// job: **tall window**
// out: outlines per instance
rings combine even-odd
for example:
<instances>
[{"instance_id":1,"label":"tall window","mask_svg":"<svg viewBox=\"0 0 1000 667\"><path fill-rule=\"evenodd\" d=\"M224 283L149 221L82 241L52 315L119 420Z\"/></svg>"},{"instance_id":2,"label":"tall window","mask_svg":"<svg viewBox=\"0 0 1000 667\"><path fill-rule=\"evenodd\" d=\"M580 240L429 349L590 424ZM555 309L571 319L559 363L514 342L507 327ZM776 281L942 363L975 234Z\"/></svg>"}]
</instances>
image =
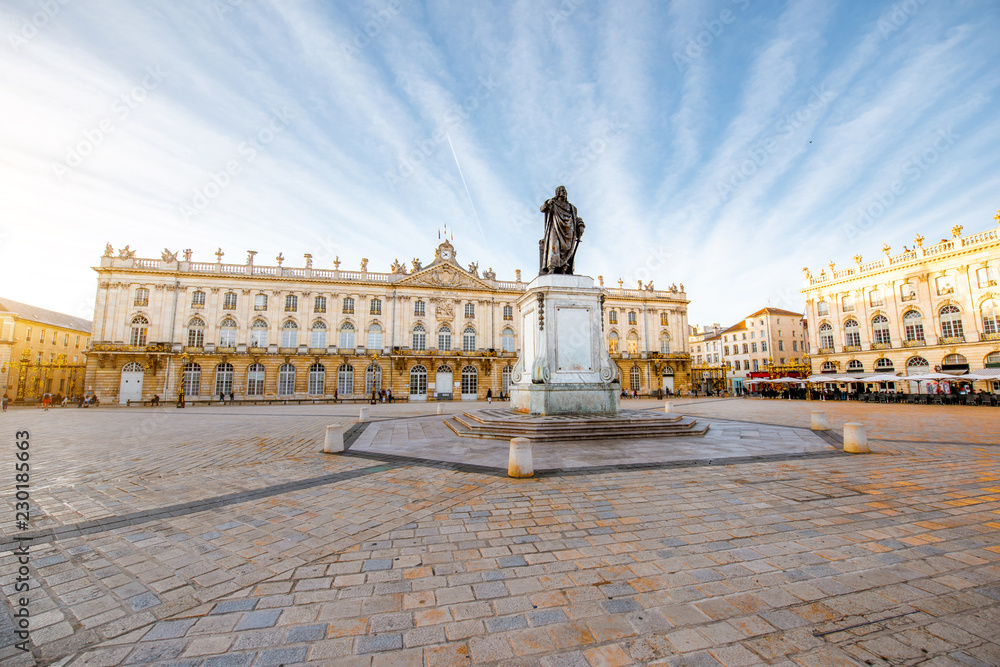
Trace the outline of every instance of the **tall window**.
<instances>
[{"instance_id":1,"label":"tall window","mask_svg":"<svg viewBox=\"0 0 1000 667\"><path fill-rule=\"evenodd\" d=\"M268 327L267 323L261 320L255 320L251 327L251 334L250 343L251 347L266 347L268 343Z\"/></svg>"},{"instance_id":2,"label":"tall window","mask_svg":"<svg viewBox=\"0 0 1000 667\"><path fill-rule=\"evenodd\" d=\"M950 294L954 291L951 277L946 275L936 277L935 281L938 295Z\"/></svg>"},{"instance_id":3,"label":"tall window","mask_svg":"<svg viewBox=\"0 0 1000 667\"><path fill-rule=\"evenodd\" d=\"M882 315L876 315L872 320L872 324L873 340L875 344L886 345L890 345L890 333L889 322L886 316Z\"/></svg>"},{"instance_id":4,"label":"tall window","mask_svg":"<svg viewBox=\"0 0 1000 667\"><path fill-rule=\"evenodd\" d=\"M129 344L135 346L142 346L146 345L147 336L148 320L144 317L140 315L135 317L131 320L130 341Z\"/></svg>"},{"instance_id":5,"label":"tall window","mask_svg":"<svg viewBox=\"0 0 1000 667\"><path fill-rule=\"evenodd\" d=\"M266 311L268 306L268 298L266 294L256 294L254 302L254 311Z\"/></svg>"},{"instance_id":6,"label":"tall window","mask_svg":"<svg viewBox=\"0 0 1000 667\"><path fill-rule=\"evenodd\" d=\"M295 390L295 367L289 363L279 366L278 381L278 395L286 396L293 395Z\"/></svg>"},{"instance_id":7,"label":"tall window","mask_svg":"<svg viewBox=\"0 0 1000 667\"><path fill-rule=\"evenodd\" d=\"M749 344L743 342L742 347L742 353L745 354L749 354Z\"/></svg>"},{"instance_id":8,"label":"tall window","mask_svg":"<svg viewBox=\"0 0 1000 667\"><path fill-rule=\"evenodd\" d=\"M512 366L505 366L502 371L502 377L501 390L506 394L508 393L510 388L511 380Z\"/></svg>"},{"instance_id":9,"label":"tall window","mask_svg":"<svg viewBox=\"0 0 1000 667\"><path fill-rule=\"evenodd\" d=\"M321 348L325 348L327 344L326 340L327 334L327 326L322 320L318 320L313 323L311 333L310 347L316 349Z\"/></svg>"},{"instance_id":10,"label":"tall window","mask_svg":"<svg viewBox=\"0 0 1000 667\"><path fill-rule=\"evenodd\" d=\"M998 303L994 299L983 303L981 307L981 312L983 324L983 331L987 334L995 334L1000 333L1000 310Z\"/></svg>"},{"instance_id":11,"label":"tall window","mask_svg":"<svg viewBox=\"0 0 1000 667\"><path fill-rule=\"evenodd\" d=\"M316 396L323 395L325 391L325 368L322 364L316 363L309 367L308 384L308 394Z\"/></svg>"},{"instance_id":12,"label":"tall window","mask_svg":"<svg viewBox=\"0 0 1000 667\"><path fill-rule=\"evenodd\" d=\"M992 267L978 268L976 273L979 288L985 288L997 285L996 270Z\"/></svg>"},{"instance_id":13,"label":"tall window","mask_svg":"<svg viewBox=\"0 0 1000 667\"><path fill-rule=\"evenodd\" d=\"M426 350L426 328L422 325L419 324L414 327L412 334L412 343L411 348L414 350Z\"/></svg>"},{"instance_id":14,"label":"tall window","mask_svg":"<svg viewBox=\"0 0 1000 667\"><path fill-rule=\"evenodd\" d=\"M383 329L378 323L374 323L369 326L367 333L366 349L371 350L381 350L383 347Z\"/></svg>"},{"instance_id":15,"label":"tall window","mask_svg":"<svg viewBox=\"0 0 1000 667\"><path fill-rule=\"evenodd\" d=\"M343 364L338 369L338 394L341 396L348 396L353 395L354 371L353 367L348 364Z\"/></svg>"},{"instance_id":16,"label":"tall window","mask_svg":"<svg viewBox=\"0 0 1000 667\"><path fill-rule=\"evenodd\" d=\"M903 317L905 337L907 341L924 341L924 331L921 314L917 310L912 310L905 313Z\"/></svg>"},{"instance_id":17,"label":"tall window","mask_svg":"<svg viewBox=\"0 0 1000 667\"><path fill-rule=\"evenodd\" d=\"M229 395L233 390L233 384L234 368L232 364L228 363L220 363L216 369L215 395L224 394Z\"/></svg>"},{"instance_id":18,"label":"tall window","mask_svg":"<svg viewBox=\"0 0 1000 667\"><path fill-rule=\"evenodd\" d=\"M285 303L285 312L293 312L297 311L297 296L293 295L287 295Z\"/></svg>"},{"instance_id":19,"label":"tall window","mask_svg":"<svg viewBox=\"0 0 1000 667\"><path fill-rule=\"evenodd\" d=\"M637 313L633 311L629 311L627 314L628 324L633 325L637 325Z\"/></svg>"},{"instance_id":20,"label":"tall window","mask_svg":"<svg viewBox=\"0 0 1000 667\"><path fill-rule=\"evenodd\" d=\"M365 395L370 396L373 392L377 393L381 392L382 371L381 367L377 364L372 363L366 368L365 383Z\"/></svg>"},{"instance_id":21,"label":"tall window","mask_svg":"<svg viewBox=\"0 0 1000 667\"><path fill-rule=\"evenodd\" d=\"M340 338L339 347L345 349L355 349L355 336L356 330L354 326L351 322L345 322L340 329Z\"/></svg>"},{"instance_id":22,"label":"tall window","mask_svg":"<svg viewBox=\"0 0 1000 667\"><path fill-rule=\"evenodd\" d=\"M203 347L204 343L205 325L204 321L199 318L194 318L189 322L188 329L188 338L187 345L190 347Z\"/></svg>"},{"instance_id":23,"label":"tall window","mask_svg":"<svg viewBox=\"0 0 1000 667\"><path fill-rule=\"evenodd\" d=\"M826 349L831 349L834 347L833 330L832 326L828 323L825 323L820 326L820 347Z\"/></svg>"},{"instance_id":24,"label":"tall window","mask_svg":"<svg viewBox=\"0 0 1000 667\"><path fill-rule=\"evenodd\" d=\"M230 318L225 318L220 325L220 347L231 348L236 346L236 341L237 331L236 322Z\"/></svg>"},{"instance_id":25,"label":"tall window","mask_svg":"<svg viewBox=\"0 0 1000 667\"><path fill-rule=\"evenodd\" d=\"M343 314L354 314L354 299L350 297L345 297L343 300L343 308L342 310Z\"/></svg>"},{"instance_id":26,"label":"tall window","mask_svg":"<svg viewBox=\"0 0 1000 667\"><path fill-rule=\"evenodd\" d=\"M411 368L409 379L409 395L427 395L427 369L421 365L417 365Z\"/></svg>"},{"instance_id":27,"label":"tall window","mask_svg":"<svg viewBox=\"0 0 1000 667\"><path fill-rule=\"evenodd\" d=\"M761 344L761 351L763 352L767 352L767 342L765 341L761 341L760 346Z\"/></svg>"},{"instance_id":28,"label":"tall window","mask_svg":"<svg viewBox=\"0 0 1000 667\"><path fill-rule=\"evenodd\" d=\"M466 318L475 318L475 305L472 303L467 303L464 307L464 314Z\"/></svg>"},{"instance_id":29,"label":"tall window","mask_svg":"<svg viewBox=\"0 0 1000 667\"><path fill-rule=\"evenodd\" d=\"M26 336L25 340L29 342L31 341L32 331L32 327L28 326L27 328L26 326Z\"/></svg>"},{"instance_id":30,"label":"tall window","mask_svg":"<svg viewBox=\"0 0 1000 667\"><path fill-rule=\"evenodd\" d=\"M883 301L882 292L880 288L875 288L869 291L869 299L871 307L879 307L883 305Z\"/></svg>"},{"instance_id":31,"label":"tall window","mask_svg":"<svg viewBox=\"0 0 1000 667\"><path fill-rule=\"evenodd\" d=\"M617 332L611 331L608 336L608 354L615 354L619 352L619 344L620 340L619 336Z\"/></svg>"},{"instance_id":32,"label":"tall window","mask_svg":"<svg viewBox=\"0 0 1000 667\"><path fill-rule=\"evenodd\" d=\"M860 331L858 322L853 319L849 319L844 323L845 341L845 345L850 346L860 346Z\"/></svg>"},{"instance_id":33,"label":"tall window","mask_svg":"<svg viewBox=\"0 0 1000 667\"><path fill-rule=\"evenodd\" d=\"M425 302L420 300L414 302L414 316L418 316L421 317L425 316Z\"/></svg>"},{"instance_id":34,"label":"tall window","mask_svg":"<svg viewBox=\"0 0 1000 667\"><path fill-rule=\"evenodd\" d=\"M246 396L262 396L264 392L264 384L265 370L263 365L259 363L255 363L248 367L247 382L247 387Z\"/></svg>"},{"instance_id":35,"label":"tall window","mask_svg":"<svg viewBox=\"0 0 1000 667\"><path fill-rule=\"evenodd\" d=\"M438 331L438 349L442 351L451 351L451 328L444 324Z\"/></svg>"},{"instance_id":36,"label":"tall window","mask_svg":"<svg viewBox=\"0 0 1000 667\"><path fill-rule=\"evenodd\" d=\"M638 336L634 333L629 333L627 337L627 347L628 353L632 355L637 354L638 342Z\"/></svg>"},{"instance_id":37,"label":"tall window","mask_svg":"<svg viewBox=\"0 0 1000 667\"><path fill-rule=\"evenodd\" d=\"M191 301L193 307L200 307L205 305L206 297L205 292L199 290L192 293L192 303Z\"/></svg>"},{"instance_id":38,"label":"tall window","mask_svg":"<svg viewBox=\"0 0 1000 667\"><path fill-rule=\"evenodd\" d=\"M147 306L149 299L149 290L145 288L138 288L135 293L134 306Z\"/></svg>"},{"instance_id":39,"label":"tall window","mask_svg":"<svg viewBox=\"0 0 1000 667\"><path fill-rule=\"evenodd\" d=\"M325 313L327 306L327 301L326 297L321 296L317 296L314 300L314 312L319 313Z\"/></svg>"},{"instance_id":40,"label":"tall window","mask_svg":"<svg viewBox=\"0 0 1000 667\"><path fill-rule=\"evenodd\" d=\"M900 285L900 297L901 301L910 301L916 299L916 293L914 284L907 282L905 282Z\"/></svg>"},{"instance_id":41,"label":"tall window","mask_svg":"<svg viewBox=\"0 0 1000 667\"><path fill-rule=\"evenodd\" d=\"M632 391L636 391L640 390L641 386L641 376L639 368L634 365L630 370L630 388Z\"/></svg>"},{"instance_id":42,"label":"tall window","mask_svg":"<svg viewBox=\"0 0 1000 667\"><path fill-rule=\"evenodd\" d=\"M854 298L852 295L847 295L842 298L842 308L844 312L850 312L855 309Z\"/></svg>"},{"instance_id":43,"label":"tall window","mask_svg":"<svg viewBox=\"0 0 1000 667\"><path fill-rule=\"evenodd\" d=\"M461 375L461 393L466 396L471 395L476 395L478 392L478 374L476 368L470 365L462 368Z\"/></svg>"},{"instance_id":44,"label":"tall window","mask_svg":"<svg viewBox=\"0 0 1000 667\"><path fill-rule=\"evenodd\" d=\"M784 351L784 341L782 340L778 340L778 351Z\"/></svg>"},{"instance_id":45,"label":"tall window","mask_svg":"<svg viewBox=\"0 0 1000 667\"><path fill-rule=\"evenodd\" d=\"M471 327L467 327L463 330L462 347L463 351L470 352L475 351L476 347L476 335L475 330Z\"/></svg>"},{"instance_id":46,"label":"tall window","mask_svg":"<svg viewBox=\"0 0 1000 667\"><path fill-rule=\"evenodd\" d=\"M183 368L183 378L182 385L183 391L186 396L194 396L198 395L200 391L201 369L200 365L193 362L188 362Z\"/></svg>"},{"instance_id":47,"label":"tall window","mask_svg":"<svg viewBox=\"0 0 1000 667\"><path fill-rule=\"evenodd\" d=\"M667 332L663 332L660 336L659 343L660 341L660 352L664 354L670 353L670 337ZM726 353L728 356L728 345L726 349Z\"/></svg>"},{"instance_id":48,"label":"tall window","mask_svg":"<svg viewBox=\"0 0 1000 667\"><path fill-rule=\"evenodd\" d=\"M513 321L513 310L512 306L503 306L502 314L503 320L508 321Z\"/></svg>"},{"instance_id":49,"label":"tall window","mask_svg":"<svg viewBox=\"0 0 1000 667\"><path fill-rule=\"evenodd\" d=\"M223 309L226 310L235 310L237 306L237 294L232 292L228 292L224 294Z\"/></svg>"},{"instance_id":50,"label":"tall window","mask_svg":"<svg viewBox=\"0 0 1000 667\"><path fill-rule=\"evenodd\" d=\"M660 315L660 320L661 326L668 326L669 324L668 313L666 312L661 312Z\"/></svg>"},{"instance_id":51,"label":"tall window","mask_svg":"<svg viewBox=\"0 0 1000 667\"><path fill-rule=\"evenodd\" d=\"M382 311L382 303L380 299L373 298L370 302L370 315L380 315Z\"/></svg>"},{"instance_id":52,"label":"tall window","mask_svg":"<svg viewBox=\"0 0 1000 667\"><path fill-rule=\"evenodd\" d=\"M609 320L609 324L618 324L618 313L614 310L610 310L608 313Z\"/></svg>"},{"instance_id":53,"label":"tall window","mask_svg":"<svg viewBox=\"0 0 1000 667\"><path fill-rule=\"evenodd\" d=\"M820 316L824 316L829 315L829 304L825 301L818 301L817 304L817 314Z\"/></svg>"},{"instance_id":54,"label":"tall window","mask_svg":"<svg viewBox=\"0 0 1000 667\"><path fill-rule=\"evenodd\" d=\"M513 330L509 328L504 328L501 333L501 338L502 350L505 352L516 352L516 347L515 334Z\"/></svg>"},{"instance_id":55,"label":"tall window","mask_svg":"<svg viewBox=\"0 0 1000 667\"><path fill-rule=\"evenodd\" d=\"M953 305L947 305L939 310L942 332L942 336L947 338L954 337L963 337L963 325L959 308Z\"/></svg>"},{"instance_id":56,"label":"tall window","mask_svg":"<svg viewBox=\"0 0 1000 667\"><path fill-rule=\"evenodd\" d=\"M286 348L292 348L297 347L298 326L296 322L290 320L285 322L282 326L281 347Z\"/></svg>"}]
</instances>

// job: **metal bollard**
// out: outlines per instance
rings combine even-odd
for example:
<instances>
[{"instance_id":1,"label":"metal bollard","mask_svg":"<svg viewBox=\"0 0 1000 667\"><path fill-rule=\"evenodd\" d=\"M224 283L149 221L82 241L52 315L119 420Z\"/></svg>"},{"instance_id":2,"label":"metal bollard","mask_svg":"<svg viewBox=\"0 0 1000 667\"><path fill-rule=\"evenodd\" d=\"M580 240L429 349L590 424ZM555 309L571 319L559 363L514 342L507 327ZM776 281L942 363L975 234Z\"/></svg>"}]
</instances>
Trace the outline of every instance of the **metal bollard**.
<instances>
[{"instance_id":1,"label":"metal bollard","mask_svg":"<svg viewBox=\"0 0 1000 667\"><path fill-rule=\"evenodd\" d=\"M855 422L849 422L844 424L844 451L848 453L870 453L865 427L863 423Z\"/></svg>"},{"instance_id":2,"label":"metal bollard","mask_svg":"<svg viewBox=\"0 0 1000 667\"><path fill-rule=\"evenodd\" d=\"M513 438L510 442L508 476L514 478L523 478L532 477L534 473L533 469L532 448L530 439L526 438Z\"/></svg>"},{"instance_id":3,"label":"metal bollard","mask_svg":"<svg viewBox=\"0 0 1000 667\"><path fill-rule=\"evenodd\" d=\"M341 425L330 425L326 427L324 446L324 453L339 453L344 451L344 427Z\"/></svg>"},{"instance_id":4,"label":"metal bollard","mask_svg":"<svg viewBox=\"0 0 1000 667\"><path fill-rule=\"evenodd\" d=\"M672 412L672 405L669 401L664 404L664 413L668 413Z\"/></svg>"},{"instance_id":5,"label":"metal bollard","mask_svg":"<svg viewBox=\"0 0 1000 667\"><path fill-rule=\"evenodd\" d=\"M443 404L439 403L437 405L437 409L436 414L440 415L444 414L443 408Z\"/></svg>"},{"instance_id":6,"label":"metal bollard","mask_svg":"<svg viewBox=\"0 0 1000 667\"><path fill-rule=\"evenodd\" d=\"M824 431L829 430L829 426L826 413L822 411L811 411L811 429L815 431Z\"/></svg>"},{"instance_id":7,"label":"metal bollard","mask_svg":"<svg viewBox=\"0 0 1000 667\"><path fill-rule=\"evenodd\" d=\"M365 422L370 420L370 410L368 406L360 407L358 422Z\"/></svg>"}]
</instances>

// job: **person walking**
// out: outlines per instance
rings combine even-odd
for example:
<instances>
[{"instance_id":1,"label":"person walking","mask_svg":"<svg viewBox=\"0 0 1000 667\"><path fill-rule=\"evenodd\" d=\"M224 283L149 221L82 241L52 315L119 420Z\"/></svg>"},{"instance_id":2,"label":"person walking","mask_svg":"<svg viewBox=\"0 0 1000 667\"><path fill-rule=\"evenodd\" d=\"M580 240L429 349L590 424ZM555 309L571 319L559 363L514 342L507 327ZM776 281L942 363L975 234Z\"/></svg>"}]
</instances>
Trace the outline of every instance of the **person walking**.
<instances>
[{"instance_id":1,"label":"person walking","mask_svg":"<svg viewBox=\"0 0 1000 667\"><path fill-rule=\"evenodd\" d=\"M2 411L5 412L7 411L9 401L9 397L5 394L0 401L1 404L2 402Z\"/></svg>"},{"instance_id":2,"label":"person walking","mask_svg":"<svg viewBox=\"0 0 1000 667\"><path fill-rule=\"evenodd\" d=\"M51 394L45 393L42 398L42 403L44 411L48 411L51 401Z\"/></svg>"},{"instance_id":3,"label":"person walking","mask_svg":"<svg viewBox=\"0 0 1000 667\"><path fill-rule=\"evenodd\" d=\"M492 403L493 394L491 388L488 388L486 396L487 398L488 403Z\"/></svg>"}]
</instances>

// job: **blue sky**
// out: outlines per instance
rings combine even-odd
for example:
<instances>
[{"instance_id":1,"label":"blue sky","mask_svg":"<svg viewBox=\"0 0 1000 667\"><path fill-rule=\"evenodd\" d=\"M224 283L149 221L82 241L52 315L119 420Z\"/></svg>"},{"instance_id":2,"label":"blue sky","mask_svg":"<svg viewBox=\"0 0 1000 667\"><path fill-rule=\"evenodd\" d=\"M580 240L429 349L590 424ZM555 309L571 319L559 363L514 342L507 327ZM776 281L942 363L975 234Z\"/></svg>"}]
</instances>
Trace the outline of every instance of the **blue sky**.
<instances>
[{"instance_id":1,"label":"blue sky","mask_svg":"<svg viewBox=\"0 0 1000 667\"><path fill-rule=\"evenodd\" d=\"M576 272L631 286L652 280L657 288L685 283L691 322L728 324L765 305L801 309L802 268L880 256L884 242L901 251L918 232L935 241L957 224L969 232L991 229L1000 203L1000 4L994 1L831 2L534 0L518 2L261 2L250 0L134 3L44 0L0 4L0 295L90 318L96 286L95 265L106 243L134 248L142 258L191 247L196 261L213 261L217 246L235 263L257 249L257 263L271 264L280 251L294 267L310 252L317 267L355 268L367 256L370 270L387 271L393 259L430 261L441 225L454 232L458 261L493 268L501 279L536 275L541 203L562 183L587 224Z\"/></svg>"}]
</instances>

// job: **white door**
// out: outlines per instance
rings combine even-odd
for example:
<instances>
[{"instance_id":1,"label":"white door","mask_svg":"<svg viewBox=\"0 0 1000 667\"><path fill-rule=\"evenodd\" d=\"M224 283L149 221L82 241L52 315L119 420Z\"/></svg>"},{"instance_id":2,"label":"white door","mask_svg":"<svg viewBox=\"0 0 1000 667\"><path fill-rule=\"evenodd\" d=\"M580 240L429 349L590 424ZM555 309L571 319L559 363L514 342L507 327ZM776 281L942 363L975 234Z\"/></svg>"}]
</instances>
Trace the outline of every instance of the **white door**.
<instances>
[{"instance_id":1,"label":"white door","mask_svg":"<svg viewBox=\"0 0 1000 667\"><path fill-rule=\"evenodd\" d=\"M437 397L450 400L452 396L453 377L453 373L449 371L445 372L440 370L436 372L435 383L436 389L435 393Z\"/></svg>"},{"instance_id":2,"label":"white door","mask_svg":"<svg viewBox=\"0 0 1000 667\"><path fill-rule=\"evenodd\" d=\"M663 375L663 385L664 391L668 390L673 393L674 389L674 375Z\"/></svg>"},{"instance_id":3,"label":"white door","mask_svg":"<svg viewBox=\"0 0 1000 667\"><path fill-rule=\"evenodd\" d=\"M119 394L119 403L124 405L129 401L142 401L143 378L144 374L142 366L137 363L129 363L122 370Z\"/></svg>"}]
</instances>

